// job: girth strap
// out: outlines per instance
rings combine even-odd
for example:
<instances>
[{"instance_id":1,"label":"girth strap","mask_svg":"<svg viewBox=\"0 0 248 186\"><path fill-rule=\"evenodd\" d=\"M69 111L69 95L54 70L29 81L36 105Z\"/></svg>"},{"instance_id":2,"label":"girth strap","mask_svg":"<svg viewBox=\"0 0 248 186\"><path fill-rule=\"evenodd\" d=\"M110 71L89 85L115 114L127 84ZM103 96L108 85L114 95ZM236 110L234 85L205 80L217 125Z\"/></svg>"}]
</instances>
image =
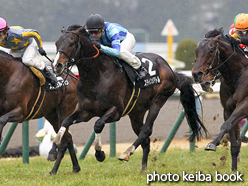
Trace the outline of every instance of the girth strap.
<instances>
[{"instance_id":1,"label":"girth strap","mask_svg":"<svg viewBox=\"0 0 248 186\"><path fill-rule=\"evenodd\" d=\"M122 117L123 117L129 114L132 110L136 103L138 97L140 93L140 88L133 87L133 91L129 101L126 107L123 112Z\"/></svg>"},{"instance_id":2,"label":"girth strap","mask_svg":"<svg viewBox=\"0 0 248 186\"><path fill-rule=\"evenodd\" d=\"M25 121L27 121L33 119L36 115L40 109L41 105L42 106L46 91L45 92L45 87L44 85L40 87L39 88L39 92L36 100L34 105L31 110L29 114L25 119Z\"/></svg>"}]
</instances>

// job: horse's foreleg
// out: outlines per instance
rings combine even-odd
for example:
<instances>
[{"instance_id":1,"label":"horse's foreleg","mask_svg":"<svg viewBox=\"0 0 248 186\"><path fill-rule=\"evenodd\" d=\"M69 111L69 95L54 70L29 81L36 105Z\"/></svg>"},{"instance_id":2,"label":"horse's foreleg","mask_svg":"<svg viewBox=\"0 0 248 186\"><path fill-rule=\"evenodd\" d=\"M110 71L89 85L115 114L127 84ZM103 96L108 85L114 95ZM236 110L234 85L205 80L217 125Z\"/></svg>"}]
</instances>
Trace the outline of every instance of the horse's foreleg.
<instances>
[{"instance_id":1,"label":"horse's foreleg","mask_svg":"<svg viewBox=\"0 0 248 186\"><path fill-rule=\"evenodd\" d=\"M81 111L78 109L76 109L72 114L64 119L60 128L54 140L52 141L58 146L59 146L61 142L61 140L65 132L69 127L70 125L81 122L82 121L83 121L81 117Z\"/></svg>"},{"instance_id":2,"label":"horse's foreleg","mask_svg":"<svg viewBox=\"0 0 248 186\"><path fill-rule=\"evenodd\" d=\"M95 156L98 161L101 162L105 160L105 155L104 151L100 150L102 149L101 138L101 134L96 134L95 132L95 149L96 151Z\"/></svg>"},{"instance_id":3,"label":"horse's foreleg","mask_svg":"<svg viewBox=\"0 0 248 186\"><path fill-rule=\"evenodd\" d=\"M57 153L58 153L57 149L59 146L66 130L67 130L69 126L75 123L80 123L78 122L84 121L81 116L81 111L78 109L76 109L72 114L63 120L62 125L55 138L53 141L53 145L51 150L49 151L48 160L49 161L55 161L57 158Z\"/></svg>"},{"instance_id":4,"label":"horse's foreleg","mask_svg":"<svg viewBox=\"0 0 248 186\"><path fill-rule=\"evenodd\" d=\"M100 162L104 161L105 157L105 155L104 151L100 150L102 149L101 138L100 134L102 131L104 127L106 122L111 122L119 120L120 116L121 115L117 112L117 108L114 106L113 106L100 118L96 121L94 126L95 136L95 151L96 149L95 155L96 159Z\"/></svg>"},{"instance_id":5,"label":"horse's foreleg","mask_svg":"<svg viewBox=\"0 0 248 186\"><path fill-rule=\"evenodd\" d=\"M224 135L227 133L244 118L247 116L247 113L246 113L248 105L246 107L246 104L241 104L237 105L235 110L233 112L229 118L228 117L226 112L224 115L226 119L227 117L228 119L223 123L220 129L220 132L216 138L205 147L205 150L214 151L216 151L217 146L219 145Z\"/></svg>"}]
</instances>

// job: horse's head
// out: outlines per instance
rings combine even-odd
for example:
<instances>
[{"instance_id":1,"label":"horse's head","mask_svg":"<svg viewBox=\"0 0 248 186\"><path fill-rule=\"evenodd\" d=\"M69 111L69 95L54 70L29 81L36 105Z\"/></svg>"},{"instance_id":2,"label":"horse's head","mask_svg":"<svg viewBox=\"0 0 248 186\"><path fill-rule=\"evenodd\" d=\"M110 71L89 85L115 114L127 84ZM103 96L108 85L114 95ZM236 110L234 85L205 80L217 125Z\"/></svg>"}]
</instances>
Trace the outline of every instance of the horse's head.
<instances>
[{"instance_id":1,"label":"horse's head","mask_svg":"<svg viewBox=\"0 0 248 186\"><path fill-rule=\"evenodd\" d=\"M192 75L194 79L195 82L199 82L201 85L203 90L208 92L212 92L212 88L211 87L216 78L217 74L219 73L217 68L220 62L220 60L219 42L223 35L221 28L220 30L216 30L212 31L209 35L206 34L205 38L201 41L195 51L196 55L195 63L194 66L192 70Z\"/></svg>"},{"instance_id":2,"label":"horse's head","mask_svg":"<svg viewBox=\"0 0 248 186\"><path fill-rule=\"evenodd\" d=\"M66 31L64 28L61 30L62 34L60 37L56 42L57 53L54 60L53 65L55 74L59 75L63 73L64 70L70 66L74 65L77 60L79 60L82 55L82 46L83 42L80 40L83 38L83 34L87 35L85 28L79 25L72 25L74 26L70 26Z\"/></svg>"}]
</instances>

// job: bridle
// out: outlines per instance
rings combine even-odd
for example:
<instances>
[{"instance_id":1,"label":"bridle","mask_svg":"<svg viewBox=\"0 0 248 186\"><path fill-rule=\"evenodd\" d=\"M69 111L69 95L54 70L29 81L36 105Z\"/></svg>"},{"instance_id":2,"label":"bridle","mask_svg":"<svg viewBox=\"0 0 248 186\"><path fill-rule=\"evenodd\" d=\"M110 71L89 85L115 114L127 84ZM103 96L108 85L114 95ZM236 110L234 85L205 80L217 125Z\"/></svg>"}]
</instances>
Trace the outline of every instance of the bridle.
<instances>
[{"instance_id":1,"label":"bridle","mask_svg":"<svg viewBox=\"0 0 248 186\"><path fill-rule=\"evenodd\" d=\"M62 50L58 50L58 52L60 52L66 55L66 57L70 60L66 63L69 64L66 66L70 66L71 63L72 65L75 61L75 59L79 52L81 47L80 37L78 33L71 31L67 31L64 33L72 33L76 35L77 35L78 39L78 42L76 51L72 57Z\"/></svg>"},{"instance_id":2,"label":"bridle","mask_svg":"<svg viewBox=\"0 0 248 186\"><path fill-rule=\"evenodd\" d=\"M82 43L80 41L80 35L78 33L71 31L67 31L64 33L72 33L76 35L77 35L78 39L78 42L76 51L73 56L74 57L72 57L62 50L58 50L58 52L60 52L66 55L69 60L67 63L69 67L70 66L75 63L78 63L74 61L76 60L75 59L78 54L79 53L81 48L82 48ZM93 56L89 57L85 57L81 58L81 52L79 58L79 60L77 61L91 59L96 58L99 54L100 53L98 48L94 45L92 46L97 50L97 54Z\"/></svg>"},{"instance_id":3,"label":"bridle","mask_svg":"<svg viewBox=\"0 0 248 186\"><path fill-rule=\"evenodd\" d=\"M231 55L226 58L228 59L225 59L221 64L220 61L220 56L219 43L214 41L213 39L209 38L205 38L202 40L208 40L212 42L216 45L215 54L211 64L210 63L209 67L204 70L203 77L210 73L211 72L214 76L214 80L212 81L216 81L215 80L219 74L220 73L218 69L223 65L234 55L235 51L235 46L233 47L233 51ZM217 65L217 67L213 68L213 64L214 64L216 58L218 58Z\"/></svg>"},{"instance_id":4,"label":"bridle","mask_svg":"<svg viewBox=\"0 0 248 186\"><path fill-rule=\"evenodd\" d=\"M65 66L63 73L66 69L67 70L66 75L67 73L66 79L68 75L71 75L68 72L70 71L70 67L72 68L73 65L77 63L81 60L84 60L96 58L99 54L100 53L98 48L94 45L92 46L97 50L97 54L95 55L94 56L81 58L81 54L80 52L79 60L76 61L75 59L78 55L83 44L80 41L80 35L78 33L71 31L67 31L64 33L70 33L75 34L78 38L77 48L76 51L72 57L68 54L62 50L59 49L58 52L60 52L66 55L67 58L69 59ZM73 77L75 78L74 75Z\"/></svg>"}]
</instances>

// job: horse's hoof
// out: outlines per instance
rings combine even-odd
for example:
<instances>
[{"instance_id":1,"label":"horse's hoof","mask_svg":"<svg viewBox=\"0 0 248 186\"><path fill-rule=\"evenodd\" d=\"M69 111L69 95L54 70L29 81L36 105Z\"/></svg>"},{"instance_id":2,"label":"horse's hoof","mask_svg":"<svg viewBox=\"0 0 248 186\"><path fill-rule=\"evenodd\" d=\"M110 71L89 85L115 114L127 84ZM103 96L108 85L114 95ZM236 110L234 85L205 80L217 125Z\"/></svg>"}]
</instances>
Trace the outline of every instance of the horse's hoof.
<instances>
[{"instance_id":1,"label":"horse's hoof","mask_svg":"<svg viewBox=\"0 0 248 186\"><path fill-rule=\"evenodd\" d=\"M206 151L216 151L216 147L217 149L216 145L212 144L214 143L209 143L205 148Z\"/></svg>"},{"instance_id":2,"label":"horse's hoof","mask_svg":"<svg viewBox=\"0 0 248 186\"><path fill-rule=\"evenodd\" d=\"M95 154L96 159L100 162L103 162L105 159L105 155L104 151L96 151Z\"/></svg>"},{"instance_id":3,"label":"horse's hoof","mask_svg":"<svg viewBox=\"0 0 248 186\"><path fill-rule=\"evenodd\" d=\"M49 173L47 173L43 176L47 176L45 177L50 176L53 174Z\"/></svg>"},{"instance_id":4,"label":"horse's hoof","mask_svg":"<svg viewBox=\"0 0 248 186\"><path fill-rule=\"evenodd\" d=\"M142 165L140 172L141 174L146 172L147 166L146 165Z\"/></svg>"},{"instance_id":5,"label":"horse's hoof","mask_svg":"<svg viewBox=\"0 0 248 186\"><path fill-rule=\"evenodd\" d=\"M127 161L128 162L129 161L129 157L128 154L126 154L125 152L123 153L119 156L119 160L123 161Z\"/></svg>"},{"instance_id":6,"label":"horse's hoof","mask_svg":"<svg viewBox=\"0 0 248 186\"><path fill-rule=\"evenodd\" d=\"M56 161L57 159L57 154L49 154L47 158L47 161Z\"/></svg>"},{"instance_id":7,"label":"horse's hoof","mask_svg":"<svg viewBox=\"0 0 248 186\"><path fill-rule=\"evenodd\" d=\"M81 169L79 166L72 169L74 170L71 172L75 173L78 173Z\"/></svg>"}]
</instances>

